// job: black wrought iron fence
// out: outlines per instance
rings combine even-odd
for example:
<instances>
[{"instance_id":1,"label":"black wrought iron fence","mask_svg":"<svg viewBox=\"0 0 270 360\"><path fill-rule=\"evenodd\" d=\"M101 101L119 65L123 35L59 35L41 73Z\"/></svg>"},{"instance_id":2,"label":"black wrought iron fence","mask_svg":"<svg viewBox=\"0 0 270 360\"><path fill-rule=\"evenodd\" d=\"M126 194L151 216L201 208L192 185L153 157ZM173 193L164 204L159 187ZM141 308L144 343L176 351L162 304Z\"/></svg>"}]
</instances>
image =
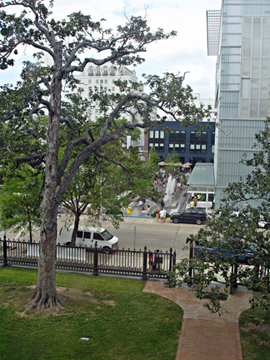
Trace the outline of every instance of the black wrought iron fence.
<instances>
[{"instance_id":1,"label":"black wrought iron fence","mask_svg":"<svg viewBox=\"0 0 270 360\"><path fill-rule=\"evenodd\" d=\"M125 249L112 251L109 253L105 253L96 246L92 248L78 247L71 247L56 245L56 268L65 270L90 272L94 275L105 274L140 277L144 280L148 278L162 278L166 279L168 271L172 271L176 261L176 253L171 249L165 252L157 250L150 250L145 247L144 250L137 250ZM32 243L21 241L10 240L5 238L0 240L0 261L3 267L8 266L24 266L36 268L38 264L40 243Z\"/></svg>"}]
</instances>

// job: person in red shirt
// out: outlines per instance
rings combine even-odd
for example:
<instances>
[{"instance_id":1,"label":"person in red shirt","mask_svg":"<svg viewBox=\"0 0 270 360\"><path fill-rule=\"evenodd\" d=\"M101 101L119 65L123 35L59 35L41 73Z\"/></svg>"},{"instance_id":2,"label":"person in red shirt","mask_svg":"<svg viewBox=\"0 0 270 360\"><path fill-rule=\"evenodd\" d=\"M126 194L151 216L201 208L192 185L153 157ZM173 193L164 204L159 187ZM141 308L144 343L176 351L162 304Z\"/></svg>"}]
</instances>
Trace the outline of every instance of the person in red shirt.
<instances>
[{"instance_id":1,"label":"person in red shirt","mask_svg":"<svg viewBox=\"0 0 270 360\"><path fill-rule=\"evenodd\" d=\"M156 213L156 221L158 222L160 215L160 210L161 209L157 208Z\"/></svg>"}]
</instances>

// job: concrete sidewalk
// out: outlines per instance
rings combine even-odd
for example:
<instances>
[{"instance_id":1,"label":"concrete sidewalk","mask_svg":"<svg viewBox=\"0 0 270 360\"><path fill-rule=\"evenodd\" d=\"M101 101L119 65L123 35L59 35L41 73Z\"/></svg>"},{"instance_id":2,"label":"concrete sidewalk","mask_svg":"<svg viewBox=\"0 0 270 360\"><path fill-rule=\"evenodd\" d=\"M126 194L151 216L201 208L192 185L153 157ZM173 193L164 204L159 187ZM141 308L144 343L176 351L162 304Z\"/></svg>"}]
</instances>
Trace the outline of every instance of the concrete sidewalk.
<instances>
[{"instance_id":1,"label":"concrete sidewalk","mask_svg":"<svg viewBox=\"0 0 270 360\"><path fill-rule=\"evenodd\" d=\"M173 301L179 305L184 310L183 322L175 360L242 360L242 353L238 321L242 311L250 308L249 299L251 295L246 291L236 291L234 295L229 295L228 301L222 301L222 315L213 314L203 306L208 300L200 300L195 297L195 291L187 287L179 288L171 288L165 287L163 282L157 281L148 281L145 286L144 291L157 294Z\"/></svg>"}]
</instances>

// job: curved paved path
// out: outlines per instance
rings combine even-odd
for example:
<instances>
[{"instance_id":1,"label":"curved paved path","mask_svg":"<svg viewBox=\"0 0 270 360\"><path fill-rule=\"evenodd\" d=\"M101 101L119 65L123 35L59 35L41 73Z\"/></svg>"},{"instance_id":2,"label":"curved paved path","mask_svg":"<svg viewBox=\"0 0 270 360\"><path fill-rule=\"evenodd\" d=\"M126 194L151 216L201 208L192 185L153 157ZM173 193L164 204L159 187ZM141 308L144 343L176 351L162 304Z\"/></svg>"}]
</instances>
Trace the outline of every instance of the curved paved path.
<instances>
[{"instance_id":1,"label":"curved paved path","mask_svg":"<svg viewBox=\"0 0 270 360\"><path fill-rule=\"evenodd\" d=\"M242 360L242 353L238 321L240 315L243 310L250 308L249 299L251 295L248 292L236 291L234 295L230 295L227 301L222 302L222 315L213 314L202 305L208 300L200 300L195 297L195 291L190 288L184 287L179 289L165 287L163 282L157 281L147 281L144 290L146 292L155 293L171 300L178 304L184 310L183 322L180 335L176 357L175 360Z\"/></svg>"}]
</instances>

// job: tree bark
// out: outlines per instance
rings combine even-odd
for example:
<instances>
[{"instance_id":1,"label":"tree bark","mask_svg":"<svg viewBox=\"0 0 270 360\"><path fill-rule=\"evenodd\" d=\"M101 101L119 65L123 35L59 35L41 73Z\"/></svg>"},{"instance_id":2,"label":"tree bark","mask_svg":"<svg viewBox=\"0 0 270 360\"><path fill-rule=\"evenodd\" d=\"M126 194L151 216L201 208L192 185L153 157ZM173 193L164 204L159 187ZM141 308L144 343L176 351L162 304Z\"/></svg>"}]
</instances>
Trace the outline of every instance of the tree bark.
<instances>
[{"instance_id":1,"label":"tree bark","mask_svg":"<svg viewBox=\"0 0 270 360\"><path fill-rule=\"evenodd\" d=\"M77 233L79 226L79 221L80 217L77 215L76 217L75 215L74 227L71 240L71 245L73 248L76 244L76 241Z\"/></svg>"},{"instance_id":2,"label":"tree bark","mask_svg":"<svg viewBox=\"0 0 270 360\"><path fill-rule=\"evenodd\" d=\"M40 232L40 250L38 266L38 274L37 287L34 295L27 306L28 309L33 308L41 309L50 308L56 308L63 305L64 301L57 293L55 281L56 244L57 234L57 212L60 199L57 196L57 191L60 182L58 170L59 129L61 104L62 81L61 77L62 65L62 43L55 43L54 53L56 54L54 66L52 72L52 78L51 97L50 101L52 105L48 121L46 160L44 194L41 206L41 210L42 218Z\"/></svg>"}]
</instances>

